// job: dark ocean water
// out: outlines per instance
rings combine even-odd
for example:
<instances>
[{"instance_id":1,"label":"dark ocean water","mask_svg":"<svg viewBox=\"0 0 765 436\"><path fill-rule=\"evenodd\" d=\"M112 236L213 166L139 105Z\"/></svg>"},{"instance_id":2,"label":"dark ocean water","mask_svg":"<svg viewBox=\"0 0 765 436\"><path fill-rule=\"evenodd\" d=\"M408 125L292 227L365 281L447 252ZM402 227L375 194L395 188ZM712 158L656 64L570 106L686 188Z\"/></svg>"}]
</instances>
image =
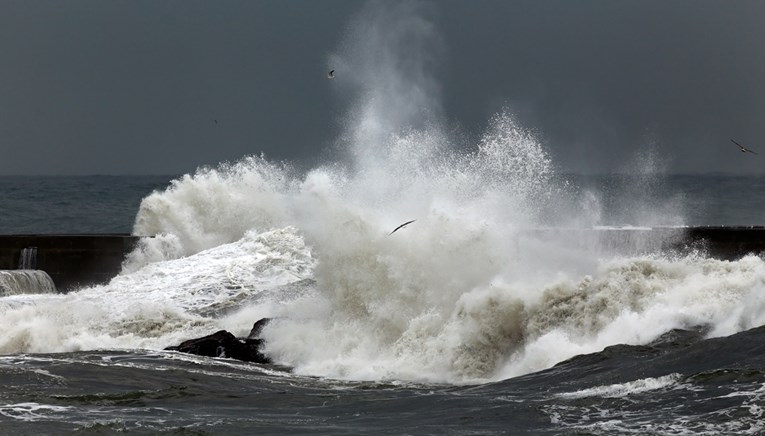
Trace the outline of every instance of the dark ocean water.
<instances>
[{"instance_id":1,"label":"dark ocean water","mask_svg":"<svg viewBox=\"0 0 765 436\"><path fill-rule=\"evenodd\" d=\"M165 189L174 176L72 176L50 177L0 176L0 203L4 209L0 217L0 234L55 234L130 233L141 199L156 189Z\"/></svg>"},{"instance_id":2,"label":"dark ocean water","mask_svg":"<svg viewBox=\"0 0 765 436\"><path fill-rule=\"evenodd\" d=\"M702 175L631 176L619 175L595 176L582 176L570 175L569 178L575 186L601 193L603 199L602 204L605 211L604 221L618 225L635 219L635 208L640 209L643 217L660 225L682 224L692 226L738 226L765 225L765 177L758 176Z\"/></svg>"},{"instance_id":3,"label":"dark ocean water","mask_svg":"<svg viewBox=\"0 0 765 436\"><path fill-rule=\"evenodd\" d=\"M250 303L255 306L297 283L312 292L313 280L293 282L271 279L270 285L247 285L248 272L237 273L241 261L228 263L223 275L196 275L207 264L221 270L219 258L236 257L226 250L223 256L196 254L190 271L178 259L156 264L159 272L127 275L109 286L66 296L16 296L0 298L0 317L6 336L0 343L0 434L307 434L765 434L765 327L758 327L765 304L765 269L755 256L736 262L712 262L701 257L682 261L660 258L628 260L565 289L541 309L528 310L524 322L541 325L557 318L572 331L592 334L592 342L577 342L585 351L518 376L510 365L506 377L491 375L484 382L456 379L448 371L429 382L395 376L408 373L394 365L387 376L371 375L366 379L336 376L353 372L340 361L338 371L292 371L283 366L249 364L222 358L202 358L162 350L164 345L217 328L219 319ZM568 176L578 192L592 190L601 209L600 225L765 225L765 177L696 176L642 177ZM59 233L130 233L142 198L167 187L172 177L0 177L0 234ZM650 301L663 300L657 316L681 320L646 341L639 331L654 328L640 316L651 311ZM529 345L520 355L547 344L550 354L560 342L534 342L531 328L511 341ZM152 304L178 288L177 306L163 306L160 316L153 313ZM489 334L467 345L476 355L496 337ZM592 305L565 306L608 288ZM231 298L201 302L211 289ZM184 279L192 276L190 282L211 281L186 293ZM191 315L174 315L174 311L199 305ZM574 318L574 314L594 310L600 310L591 318ZM194 316L170 333L172 322ZM645 299L630 287L639 282L639 292L654 292ZM262 275L272 271L257 263L252 268ZM242 315L243 330L255 320ZM115 306L102 316L98 306ZM498 347L508 357L511 344ZM401 348L398 357L408 358L407 349ZM630 338L627 344L606 338ZM120 306L141 305L135 312Z\"/></svg>"},{"instance_id":4,"label":"dark ocean water","mask_svg":"<svg viewBox=\"0 0 765 436\"><path fill-rule=\"evenodd\" d=\"M0 357L0 374L4 387L0 409L4 434L108 434L127 431L132 434L489 434L762 434L765 430L765 327L723 338L701 340L699 331L671 331L653 343L642 346L612 346L601 352L575 357L546 370L507 380L475 386L422 385L401 383L345 382L295 376L271 368L226 360L137 351L102 351Z\"/></svg>"}]
</instances>

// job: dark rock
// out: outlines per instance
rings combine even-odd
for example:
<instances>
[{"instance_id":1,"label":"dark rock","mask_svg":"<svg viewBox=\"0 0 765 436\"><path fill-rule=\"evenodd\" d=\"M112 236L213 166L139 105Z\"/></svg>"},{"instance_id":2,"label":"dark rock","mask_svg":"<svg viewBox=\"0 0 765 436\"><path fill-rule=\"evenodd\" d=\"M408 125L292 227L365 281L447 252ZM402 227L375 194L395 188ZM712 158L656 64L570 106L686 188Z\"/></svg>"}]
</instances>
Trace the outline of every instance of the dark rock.
<instances>
[{"instance_id":1,"label":"dark rock","mask_svg":"<svg viewBox=\"0 0 765 436\"><path fill-rule=\"evenodd\" d=\"M263 329L271 320L271 318L263 318L256 322L253 326L250 332L247 337L247 339L260 339L260 335Z\"/></svg>"},{"instance_id":2,"label":"dark rock","mask_svg":"<svg viewBox=\"0 0 765 436\"><path fill-rule=\"evenodd\" d=\"M228 331L222 330L213 334L200 338L188 340L183 342L179 345L165 348L165 350L169 350L210 357L219 357L230 358L248 362L266 364L271 363L270 359L259 351L263 343L262 339L257 338L241 340L237 338Z\"/></svg>"}]
</instances>

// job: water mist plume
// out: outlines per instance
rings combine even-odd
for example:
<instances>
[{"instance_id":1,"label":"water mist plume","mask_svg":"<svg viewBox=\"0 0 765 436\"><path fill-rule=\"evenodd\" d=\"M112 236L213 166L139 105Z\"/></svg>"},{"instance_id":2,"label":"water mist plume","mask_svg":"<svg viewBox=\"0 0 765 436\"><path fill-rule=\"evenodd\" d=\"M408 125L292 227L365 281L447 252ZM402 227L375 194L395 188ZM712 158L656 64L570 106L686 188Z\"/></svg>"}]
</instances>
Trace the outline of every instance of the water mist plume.
<instances>
[{"instance_id":1,"label":"water mist plume","mask_svg":"<svg viewBox=\"0 0 765 436\"><path fill-rule=\"evenodd\" d=\"M715 325L722 332L737 322L749 325L761 319L744 309L765 272L762 261L750 257L732 266L700 258L622 257L598 251L596 246L569 244L571 227L587 228L602 222L601 197L593 192L579 193L557 175L552 160L537 136L505 109L492 117L476 142L453 137L441 122L440 88L435 77L442 43L423 3L366 4L330 61L338 76L333 82L347 98L350 107L339 146L347 149L347 158L297 175L287 167L251 157L176 180L170 188L145 198L136 220L136 233L162 235L133 253L119 281L147 284L166 281L165 272L205 270L205 276L174 280L173 302L194 315L178 323L242 327L263 315L278 318L264 329L267 354L299 373L347 379L390 379L462 383L491 380L538 370L579 353L595 351L613 343L640 343L687 323ZM210 307L240 307L217 320L195 318L211 312ZM557 225L558 234L546 239L533 236L533 230ZM646 160L641 177L652 181L655 160ZM620 199L635 211L648 197ZM389 238L390 230L410 219L417 222ZM641 220L660 209L649 206ZM267 287L272 279L278 288Z\"/></svg>"},{"instance_id":2,"label":"water mist plume","mask_svg":"<svg viewBox=\"0 0 765 436\"><path fill-rule=\"evenodd\" d=\"M375 150L371 146L377 145L393 132L399 132L406 128L421 128L438 120L441 115L440 87L434 75L444 50L441 38L434 25L426 16L431 12L428 3L411 1L389 2L374 1L366 4L348 27L344 38L338 50L330 56L330 64L343 73L341 91L354 101L347 117L345 135L350 146L350 150L358 159Z\"/></svg>"},{"instance_id":3,"label":"water mist plume","mask_svg":"<svg viewBox=\"0 0 765 436\"><path fill-rule=\"evenodd\" d=\"M268 329L270 353L304 372L338 376L338 371L348 371L347 377L377 377L356 372L371 358L390 359L386 367L403 378L423 378L405 367L432 370L434 379L485 377L519 341L519 328L504 327L493 333L490 325L472 324L472 313L500 297L498 316L511 318L513 326L523 322L524 296L496 286L529 280L529 271L542 278L547 268L533 251L520 263L511 250L517 230L535 227L542 212L555 202L557 190L551 160L535 136L504 110L492 118L477 144L455 143L439 124L440 93L432 72L440 41L433 25L425 17L426 8L417 3L397 3L392 9L373 2L360 13L332 64L348 78L353 97L342 144L348 147L351 160L313 169L301 177L256 158L202 171L174 182L168 190L145 198L136 221L136 232L167 234L154 243L162 247L146 247L130 261L135 271L147 256L155 259L178 243L183 256L204 250L209 257L217 245L238 240L248 230L255 234L290 225L299 230L317 261L313 269L315 284L310 304L294 303L277 310L284 318ZM390 228L401 223L403 217L416 217L418 225L403 238L386 238ZM359 360L338 366L335 359L345 353ZM485 333L492 337L490 346L483 346Z\"/></svg>"}]
</instances>

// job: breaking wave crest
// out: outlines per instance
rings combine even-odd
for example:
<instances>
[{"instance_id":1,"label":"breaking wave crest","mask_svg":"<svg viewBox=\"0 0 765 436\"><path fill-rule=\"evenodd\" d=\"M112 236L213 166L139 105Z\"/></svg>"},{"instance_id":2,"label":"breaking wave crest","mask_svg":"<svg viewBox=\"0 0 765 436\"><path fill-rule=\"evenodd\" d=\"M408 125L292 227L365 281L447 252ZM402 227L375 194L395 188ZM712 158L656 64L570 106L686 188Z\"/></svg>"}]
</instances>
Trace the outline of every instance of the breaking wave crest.
<instances>
[{"instance_id":1,"label":"breaking wave crest","mask_svg":"<svg viewBox=\"0 0 765 436\"><path fill-rule=\"evenodd\" d=\"M643 344L674 328L711 325L711 335L730 334L765 322L765 262L753 255L734 262L709 259L699 254L676 258L660 254L619 256L567 243L565 229L601 226L598 193L579 191L558 174L539 137L504 109L492 117L482 135L471 140L448 129L438 102L441 91L433 73L442 44L424 11L409 3L393 5L373 3L361 13L332 62L350 80L342 91L355 96L339 142L348 157L304 172L254 156L184 176L142 200L133 233L147 237L126 260L122 274L105 286L38 300L8 300L0 318L0 329L8 333L0 343L0 352L57 351L96 348L163 347L222 327L243 335L259 317L274 317L264 331L267 354L299 373L346 379L387 379L463 383L502 379L545 368L570 357L619 343ZM649 209L624 201L639 212L633 225L661 223L666 215L678 225L677 210L652 198ZM560 238L537 239L530 230L552 226L563 230ZM394 29L402 38L357 29ZM401 223L416 221L392 234Z\"/></svg>"}]
</instances>

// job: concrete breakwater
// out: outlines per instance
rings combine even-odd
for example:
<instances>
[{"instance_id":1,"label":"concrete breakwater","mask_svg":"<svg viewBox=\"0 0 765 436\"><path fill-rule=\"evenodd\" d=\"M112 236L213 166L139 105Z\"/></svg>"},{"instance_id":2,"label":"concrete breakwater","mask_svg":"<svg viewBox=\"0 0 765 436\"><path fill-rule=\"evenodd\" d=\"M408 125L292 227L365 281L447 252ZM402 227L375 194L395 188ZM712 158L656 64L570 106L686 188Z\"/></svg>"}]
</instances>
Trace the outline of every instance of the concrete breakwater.
<instances>
[{"instance_id":1,"label":"concrete breakwater","mask_svg":"<svg viewBox=\"0 0 765 436\"><path fill-rule=\"evenodd\" d=\"M765 226L696 226L692 227L602 227L590 229L567 229L555 228L530 230L519 235L518 250L522 256L524 249L524 240L549 241L555 246L573 250L583 250L610 255L637 255L649 253L670 252L684 254L694 251L713 258L724 260L734 260L748 254L760 254L765 251Z\"/></svg>"},{"instance_id":2,"label":"concrete breakwater","mask_svg":"<svg viewBox=\"0 0 765 436\"><path fill-rule=\"evenodd\" d=\"M530 242L538 249L540 242L549 241L553 249L583 250L617 254L639 254L664 251L686 252L690 250L699 250L712 257L731 261L750 253L760 254L765 251L765 226L711 227L602 228L588 229L537 229L520 232L516 246L517 254L522 257ZM33 269L44 271L50 276L59 292L68 292L81 287L105 283L118 274L126 254L134 249L140 237L123 234L98 234L94 235L0 235L0 270Z\"/></svg>"},{"instance_id":3,"label":"concrete breakwater","mask_svg":"<svg viewBox=\"0 0 765 436\"><path fill-rule=\"evenodd\" d=\"M50 276L59 292L68 292L81 287L105 283L118 274L126 254L134 248L140 238L125 234L99 234L97 235L0 235L0 270L33 269L44 271Z\"/></svg>"}]
</instances>

